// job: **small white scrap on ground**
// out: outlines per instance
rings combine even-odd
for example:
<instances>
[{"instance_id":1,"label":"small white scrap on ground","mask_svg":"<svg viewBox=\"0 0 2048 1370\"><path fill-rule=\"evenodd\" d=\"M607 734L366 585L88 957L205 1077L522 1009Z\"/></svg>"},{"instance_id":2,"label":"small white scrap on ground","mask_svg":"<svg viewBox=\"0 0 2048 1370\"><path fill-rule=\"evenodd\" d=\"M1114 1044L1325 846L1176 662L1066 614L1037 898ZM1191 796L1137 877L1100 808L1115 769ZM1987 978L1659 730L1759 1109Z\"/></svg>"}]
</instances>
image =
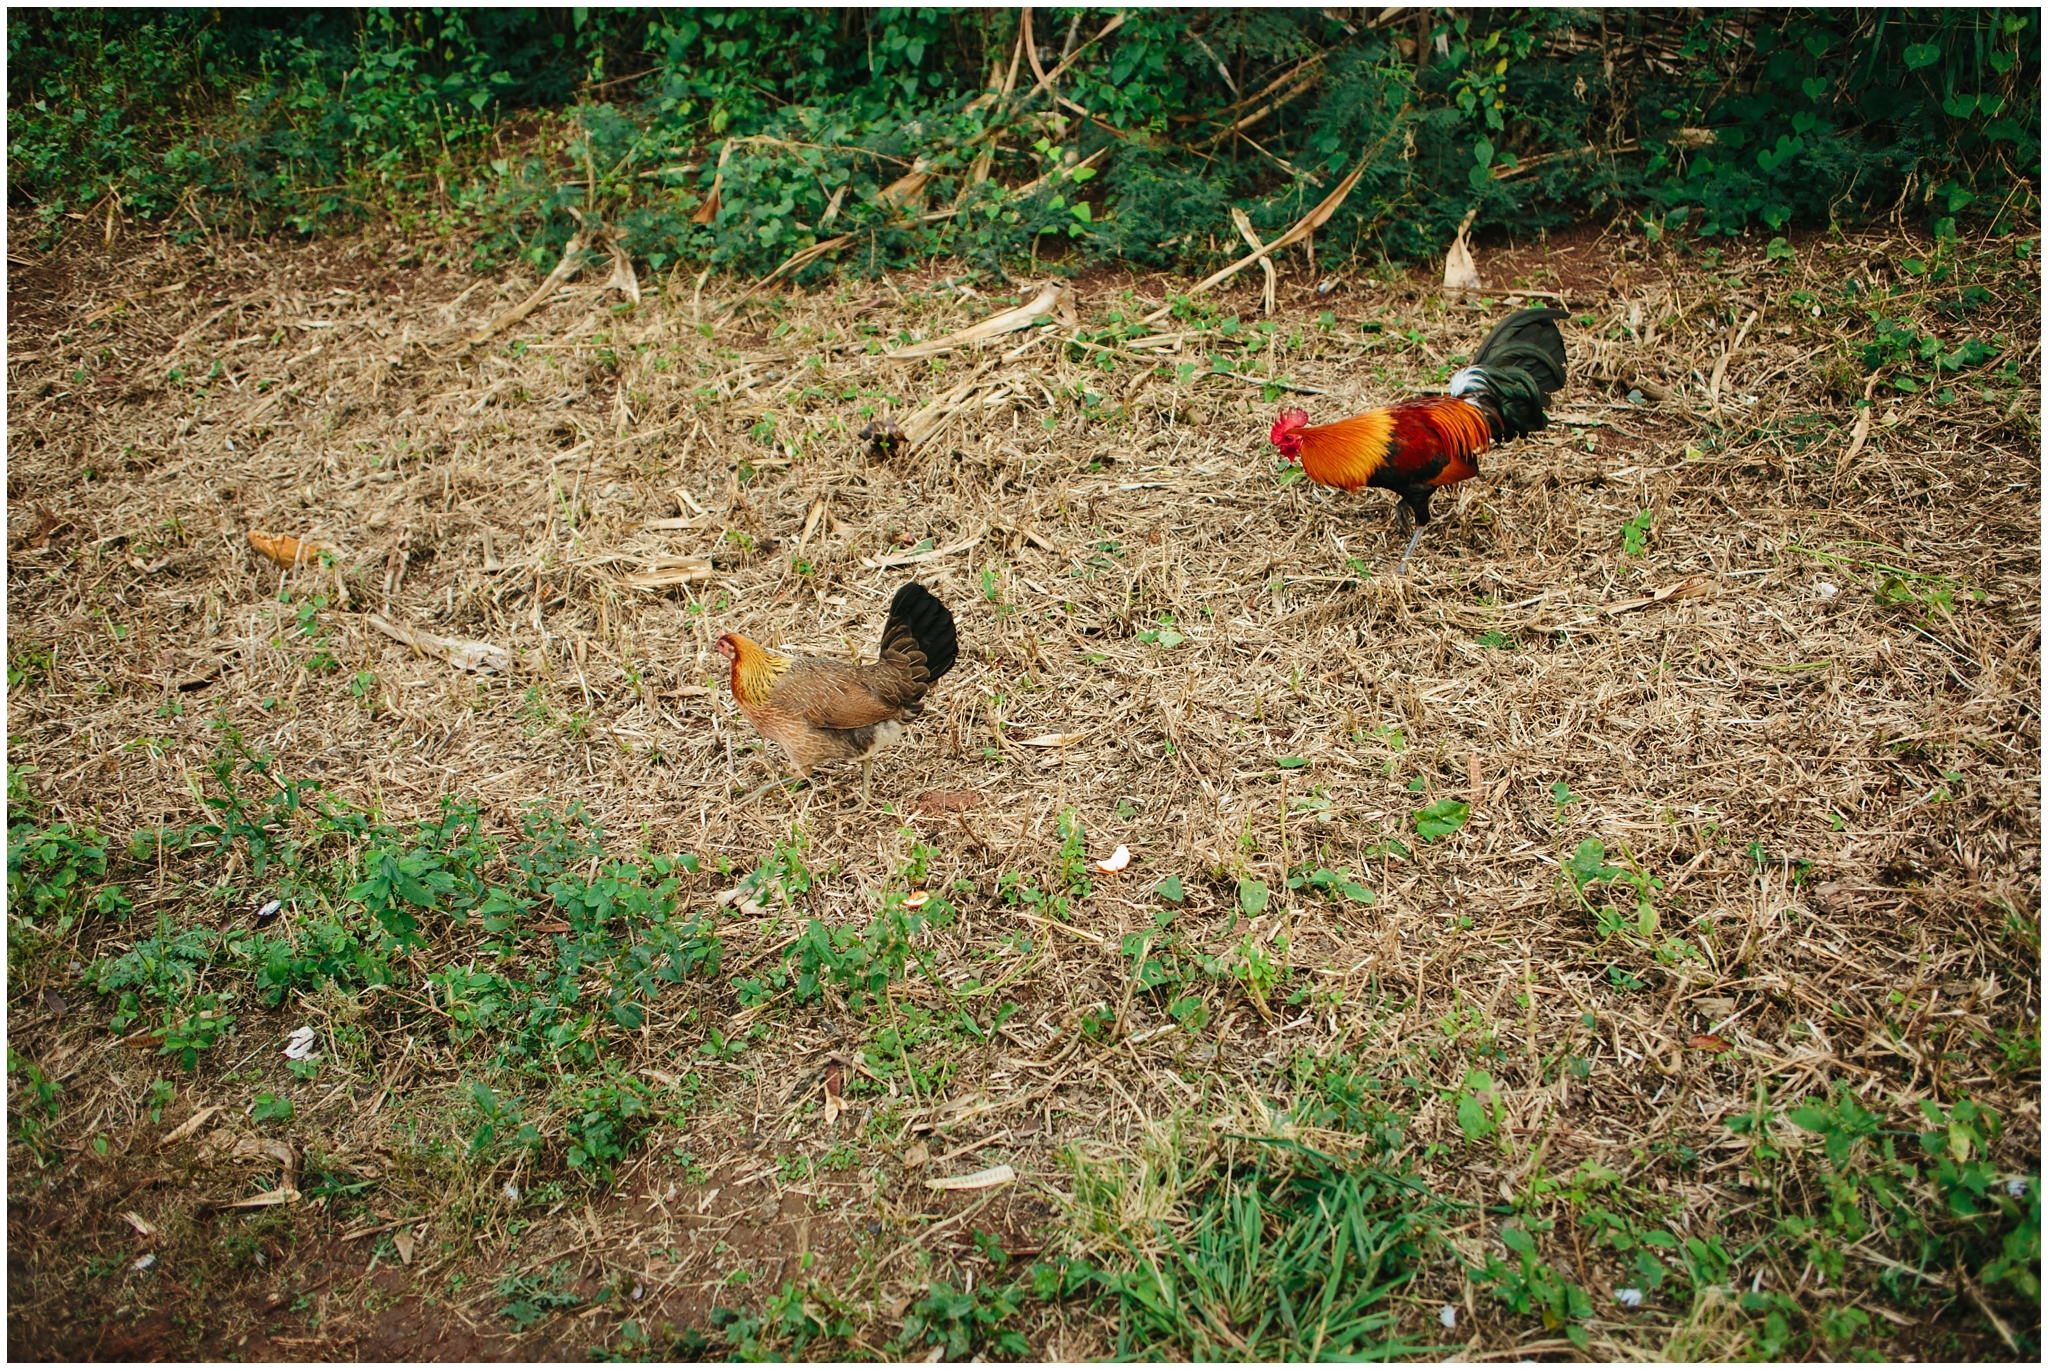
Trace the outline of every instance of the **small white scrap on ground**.
<instances>
[{"instance_id":1,"label":"small white scrap on ground","mask_svg":"<svg viewBox=\"0 0 2048 1370\"><path fill-rule=\"evenodd\" d=\"M281 907L282 901L278 899L272 899L259 908L255 916L256 920L260 922L271 917L277 913Z\"/></svg>"},{"instance_id":2,"label":"small white scrap on ground","mask_svg":"<svg viewBox=\"0 0 2048 1370\"><path fill-rule=\"evenodd\" d=\"M1131 855L1126 845L1119 845L1110 857L1097 863L1098 869L1106 873L1116 873L1129 866Z\"/></svg>"},{"instance_id":3,"label":"small white scrap on ground","mask_svg":"<svg viewBox=\"0 0 2048 1370\"><path fill-rule=\"evenodd\" d=\"M1439 1310L1438 1319L1442 1326L1449 1330L1455 1328L1457 1317L1455 1306L1447 1304Z\"/></svg>"},{"instance_id":4,"label":"small white scrap on ground","mask_svg":"<svg viewBox=\"0 0 2048 1370\"><path fill-rule=\"evenodd\" d=\"M290 1060L305 1060L311 1056L317 1041L316 1029L308 1025L297 1028L288 1038L284 1050L284 1055Z\"/></svg>"},{"instance_id":5,"label":"small white scrap on ground","mask_svg":"<svg viewBox=\"0 0 2048 1370\"><path fill-rule=\"evenodd\" d=\"M2027 1179L2017 1177L2008 1179L2005 1186L2009 1196L2016 1198L2023 1197L2027 1190Z\"/></svg>"},{"instance_id":6,"label":"small white scrap on ground","mask_svg":"<svg viewBox=\"0 0 2048 1370\"><path fill-rule=\"evenodd\" d=\"M150 1269L156 1263L156 1256L152 1253L142 1255L133 1263L131 1269L138 1272Z\"/></svg>"},{"instance_id":7,"label":"small white scrap on ground","mask_svg":"<svg viewBox=\"0 0 2048 1370\"><path fill-rule=\"evenodd\" d=\"M513 1182L509 1181L503 1187L502 1192L508 1201L517 1202L521 1193Z\"/></svg>"},{"instance_id":8,"label":"small white scrap on ground","mask_svg":"<svg viewBox=\"0 0 2048 1370\"><path fill-rule=\"evenodd\" d=\"M1644 1295L1642 1290L1635 1288L1620 1288L1615 1291L1616 1301L1625 1307L1632 1308L1638 1307L1642 1304Z\"/></svg>"}]
</instances>

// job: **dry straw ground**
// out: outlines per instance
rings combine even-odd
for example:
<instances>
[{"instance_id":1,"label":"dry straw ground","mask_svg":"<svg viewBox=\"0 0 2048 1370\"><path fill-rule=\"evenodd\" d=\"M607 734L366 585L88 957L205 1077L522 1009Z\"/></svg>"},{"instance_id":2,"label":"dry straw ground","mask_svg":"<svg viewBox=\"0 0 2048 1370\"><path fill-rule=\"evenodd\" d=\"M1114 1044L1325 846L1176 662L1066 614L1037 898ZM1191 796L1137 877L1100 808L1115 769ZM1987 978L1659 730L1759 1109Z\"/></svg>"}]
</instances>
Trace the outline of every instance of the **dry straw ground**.
<instances>
[{"instance_id":1,"label":"dry straw ground","mask_svg":"<svg viewBox=\"0 0 2048 1370\"><path fill-rule=\"evenodd\" d=\"M1766 1345L1765 1293L1791 1329L1781 1354L1994 1357L2037 1343L2038 1312L1838 1219L1844 1181L1784 1109L1846 1095L1902 1135L1966 1098L1998 1113L1997 1175L2038 1176L2039 638L2038 291L2010 238L1947 249L1953 279L1991 292L1962 329L2009 346L1940 396L1883 388L1859 427L1869 321L1844 285L1889 290L1933 323L1932 243L1882 236L1813 238L1787 263L1745 243L1705 255L1590 231L1478 252L1488 296L1460 302L1416 278L1355 276L1320 296L1291 262L1267 355L1240 360L1325 418L1440 383L1520 288L1567 298L1573 374L1552 431L1500 453L1447 501L1401 584L1388 504L1283 482L1264 439L1277 392L1206 367L1262 318L1249 274L1146 348L1010 335L989 351L892 362L869 346L937 337L1033 293L917 275L754 299L726 318L724 282L650 282L638 307L585 276L481 346L460 340L534 289L442 270L381 241L65 250L9 269L9 760L44 819L94 823L112 839L202 820L222 718L293 776L400 819L469 797L503 837L535 798L585 805L615 850L702 853L693 908L784 849L817 874L807 894L720 910L725 969L664 991L614 1050L645 1079L700 1082L602 1189L569 1172L557 1145L518 1166L464 1160L476 1048L452 1045L425 974L474 957L482 933L434 920L391 990L238 1006L238 1028L187 1072L108 1033L111 1005L75 975L157 925L242 923L273 892L238 863L161 853L117 870L136 912L17 947L10 968L10 1353L70 1356L560 1356L663 1339L792 1284L848 1329L803 1354L883 1354L932 1281L988 1289L1042 1256L1152 1247L1214 1174L1276 1134L1413 1172L1453 1209L1421 1275L1393 1296L1404 1337L1475 1358L1580 1354L1564 1332L1475 1277L1519 1211L1544 1264L1591 1298L1566 1314L1598 1358L1747 1355ZM872 649L887 594L913 574L954 607L964 653L863 808L852 769L735 804L776 773L719 679L718 632L829 654ZM861 925L918 845L959 910L875 1011L782 996L744 1008L732 981L771 968L805 917ZM1005 874L1056 891L1067 809L1093 862L1126 844L1135 858L1055 919L998 896ZM1115 1305L1076 1297L1012 1315L1038 1356L1113 1352ZM1133 987L1125 935L1151 929L1177 876L1180 967L1215 966L1167 995ZM1613 1295L1644 1280L1597 1210L1703 1243L1633 1310ZM1098 277L1076 283L1080 329L1146 313L1174 283ZM372 1183L312 1202L222 1213L203 1206L282 1186L313 1159ZM1589 837L1650 887L1651 929L1624 878L1575 898L1559 867ZM465 673L372 625L504 647L511 673ZM942 399L946 422L913 450L878 454L855 431ZM20 1058L62 1085L42 1159L23 1142ZM898 1012L925 1023L916 1081L867 1085ZM311 1084L286 1073L281 1041L303 1021L348 1042ZM339 559L288 573L250 551L250 529L320 539ZM923 1181L1006 1163L1019 1178L986 1191L931 1192ZM1425 841L1413 815L1438 800L1470 803L1463 829ZM1353 873L1372 901L1284 885L1313 867ZM1000 1003L1018 1006L984 1045L942 1021L958 991L985 1031ZM542 1286L561 1297L526 1331L498 1310ZM294 1101L289 1123L248 1114L258 1092ZM1348 1127L1330 1099L1373 1079ZM827 1075L849 1110L826 1124Z\"/></svg>"}]
</instances>

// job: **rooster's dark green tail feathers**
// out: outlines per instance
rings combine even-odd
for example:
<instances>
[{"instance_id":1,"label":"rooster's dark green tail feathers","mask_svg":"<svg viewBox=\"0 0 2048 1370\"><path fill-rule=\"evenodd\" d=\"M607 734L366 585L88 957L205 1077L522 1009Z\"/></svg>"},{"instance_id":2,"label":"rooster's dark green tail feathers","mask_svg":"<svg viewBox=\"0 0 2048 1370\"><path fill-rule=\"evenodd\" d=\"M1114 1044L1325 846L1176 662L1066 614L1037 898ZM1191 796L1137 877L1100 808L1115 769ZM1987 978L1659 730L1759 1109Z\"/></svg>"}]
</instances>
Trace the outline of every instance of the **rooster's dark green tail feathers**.
<instances>
[{"instance_id":1,"label":"rooster's dark green tail feathers","mask_svg":"<svg viewBox=\"0 0 2048 1370\"><path fill-rule=\"evenodd\" d=\"M1567 311L1547 309L1520 310L1508 316L1486 337L1473 356L1472 365L1490 370L1521 369L1527 372L1545 398L1565 385L1567 361L1563 340L1555 322L1569 317Z\"/></svg>"},{"instance_id":2,"label":"rooster's dark green tail feathers","mask_svg":"<svg viewBox=\"0 0 2048 1370\"><path fill-rule=\"evenodd\" d=\"M1565 311L1549 309L1520 310L1504 319L1478 347L1470 367L1452 380L1453 393L1461 393L1461 381L1476 374L1485 392L1492 397L1505 431L1500 436L1508 439L1544 430L1549 425L1544 405L1549 395L1565 385L1567 355L1555 321L1569 317Z\"/></svg>"}]
</instances>

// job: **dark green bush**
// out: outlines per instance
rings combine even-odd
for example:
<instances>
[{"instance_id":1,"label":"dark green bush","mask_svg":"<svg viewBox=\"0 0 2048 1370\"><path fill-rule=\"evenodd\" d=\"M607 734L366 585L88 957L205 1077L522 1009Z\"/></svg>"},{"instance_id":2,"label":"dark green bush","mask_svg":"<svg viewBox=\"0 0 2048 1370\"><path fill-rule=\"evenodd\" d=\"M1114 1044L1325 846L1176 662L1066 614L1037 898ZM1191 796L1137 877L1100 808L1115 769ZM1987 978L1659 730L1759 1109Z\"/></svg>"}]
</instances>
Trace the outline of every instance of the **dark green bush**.
<instances>
[{"instance_id":1,"label":"dark green bush","mask_svg":"<svg viewBox=\"0 0 2048 1370\"><path fill-rule=\"evenodd\" d=\"M1017 11L886 8L868 10L13 11L9 17L9 202L40 215L47 239L71 221L140 215L195 233L207 226L308 232L387 218L404 232L462 236L482 266L520 255L547 265L586 215L608 226L647 267L765 272L821 241L845 236L840 262L867 271L946 253L998 272L1035 254L1190 269L1240 251L1227 210L1240 205L1261 233L1280 232L1361 162L1360 182L1318 237L1325 257L1406 257L1439 249L1461 218L1539 228L1586 214L1638 214L1646 231L1715 234L1906 213L1943 235L1961 214L2031 209L2039 166L2038 12L2006 9L1420 10L1378 25L1375 10L1138 10L1099 42L1110 8L1037 10L1034 36L1048 68L1073 52L1054 105L1022 62L1009 97L997 95L1017 50ZM1089 188L1056 173L1106 145L1107 173ZM883 191L913 171L923 186Z\"/></svg>"}]
</instances>

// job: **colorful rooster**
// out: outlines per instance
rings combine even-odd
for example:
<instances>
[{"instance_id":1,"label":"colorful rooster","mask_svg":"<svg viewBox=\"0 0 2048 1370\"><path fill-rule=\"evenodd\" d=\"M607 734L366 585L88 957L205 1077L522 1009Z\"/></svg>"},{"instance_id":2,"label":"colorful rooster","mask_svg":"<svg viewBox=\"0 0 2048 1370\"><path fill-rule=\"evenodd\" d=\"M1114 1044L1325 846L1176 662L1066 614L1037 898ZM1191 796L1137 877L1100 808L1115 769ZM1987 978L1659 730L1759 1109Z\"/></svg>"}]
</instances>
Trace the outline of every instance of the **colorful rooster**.
<instances>
[{"instance_id":1,"label":"colorful rooster","mask_svg":"<svg viewBox=\"0 0 2048 1370\"><path fill-rule=\"evenodd\" d=\"M1556 320L1569 317L1563 310L1531 309L1510 314L1481 344L1470 365L1451 376L1448 395L1421 396L1325 425L1311 427L1303 410L1283 411L1271 430L1270 441L1318 483L1351 491L1366 487L1390 489L1399 497L1397 519L1414 529L1396 574L1405 574L1407 563L1429 520L1432 491L1478 475L1477 455L1494 445L1548 427L1544 401L1566 383L1566 356Z\"/></svg>"}]
</instances>

